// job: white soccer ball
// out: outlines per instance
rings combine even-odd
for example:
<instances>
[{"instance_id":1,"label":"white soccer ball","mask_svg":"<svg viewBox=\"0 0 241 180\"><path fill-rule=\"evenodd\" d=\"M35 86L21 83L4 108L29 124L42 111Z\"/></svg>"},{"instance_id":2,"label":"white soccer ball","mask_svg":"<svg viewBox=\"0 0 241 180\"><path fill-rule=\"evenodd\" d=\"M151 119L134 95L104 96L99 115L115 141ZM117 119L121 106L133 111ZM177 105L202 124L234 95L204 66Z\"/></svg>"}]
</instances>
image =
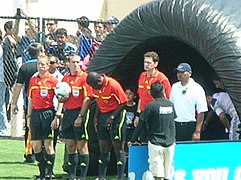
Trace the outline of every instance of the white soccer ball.
<instances>
[{"instance_id":1,"label":"white soccer ball","mask_svg":"<svg viewBox=\"0 0 241 180\"><path fill-rule=\"evenodd\" d=\"M61 97L69 97L69 96L71 92L71 88L67 82L60 82L56 85L55 92L56 96Z\"/></svg>"}]
</instances>

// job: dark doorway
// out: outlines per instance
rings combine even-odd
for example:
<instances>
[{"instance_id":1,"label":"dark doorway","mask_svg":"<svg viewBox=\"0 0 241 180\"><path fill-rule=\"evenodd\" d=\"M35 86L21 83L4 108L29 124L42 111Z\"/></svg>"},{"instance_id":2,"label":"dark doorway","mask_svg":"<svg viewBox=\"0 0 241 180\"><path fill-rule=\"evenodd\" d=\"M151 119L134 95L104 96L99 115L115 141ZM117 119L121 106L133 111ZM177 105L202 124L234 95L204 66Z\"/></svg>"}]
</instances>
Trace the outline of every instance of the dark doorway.
<instances>
[{"instance_id":1,"label":"dark doorway","mask_svg":"<svg viewBox=\"0 0 241 180\"><path fill-rule=\"evenodd\" d=\"M158 37L154 39L150 39L143 42L137 46L127 54L113 73L112 76L117 77L124 87L127 86L137 86L137 82L140 74L143 70L143 56L145 52L150 51L156 51L160 57L160 61L158 69L166 75L169 79L172 85L177 81L176 76L173 71L177 66L181 62L185 62L189 63L192 67L193 71L193 78L205 88L205 90L209 90L214 88L211 78L214 71L208 63L195 49L180 41L176 39L168 37Z\"/></svg>"}]
</instances>

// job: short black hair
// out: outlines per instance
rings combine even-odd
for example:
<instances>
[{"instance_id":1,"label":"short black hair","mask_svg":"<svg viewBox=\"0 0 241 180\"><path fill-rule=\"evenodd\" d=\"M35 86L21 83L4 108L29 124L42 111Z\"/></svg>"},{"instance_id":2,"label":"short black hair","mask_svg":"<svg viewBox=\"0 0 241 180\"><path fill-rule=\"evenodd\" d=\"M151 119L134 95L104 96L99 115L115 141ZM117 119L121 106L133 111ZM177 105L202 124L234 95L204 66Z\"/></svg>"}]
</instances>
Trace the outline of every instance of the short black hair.
<instances>
[{"instance_id":1,"label":"short black hair","mask_svg":"<svg viewBox=\"0 0 241 180\"><path fill-rule=\"evenodd\" d=\"M94 84L99 82L101 78L101 75L96 72L89 72L87 78L87 83L90 84Z\"/></svg>"},{"instance_id":2,"label":"short black hair","mask_svg":"<svg viewBox=\"0 0 241 180\"><path fill-rule=\"evenodd\" d=\"M67 38L67 30L64 28L60 28L56 30L56 35L65 35Z\"/></svg>"},{"instance_id":3,"label":"short black hair","mask_svg":"<svg viewBox=\"0 0 241 180\"><path fill-rule=\"evenodd\" d=\"M37 58L40 52L43 51L44 48L43 47L40 43L34 43L30 45L28 49L28 52L31 58Z\"/></svg>"},{"instance_id":4,"label":"short black hair","mask_svg":"<svg viewBox=\"0 0 241 180\"><path fill-rule=\"evenodd\" d=\"M153 82L151 85L151 87L150 91L151 95L153 98L157 98L164 97L164 88L163 84L158 81L157 82Z\"/></svg>"},{"instance_id":5,"label":"short black hair","mask_svg":"<svg viewBox=\"0 0 241 180\"><path fill-rule=\"evenodd\" d=\"M6 31L12 29L13 29L13 21L7 21L4 25L4 30Z\"/></svg>"},{"instance_id":6,"label":"short black hair","mask_svg":"<svg viewBox=\"0 0 241 180\"><path fill-rule=\"evenodd\" d=\"M215 81L221 81L220 76L219 78L218 73L217 75L216 73L212 75L212 80Z\"/></svg>"}]
</instances>

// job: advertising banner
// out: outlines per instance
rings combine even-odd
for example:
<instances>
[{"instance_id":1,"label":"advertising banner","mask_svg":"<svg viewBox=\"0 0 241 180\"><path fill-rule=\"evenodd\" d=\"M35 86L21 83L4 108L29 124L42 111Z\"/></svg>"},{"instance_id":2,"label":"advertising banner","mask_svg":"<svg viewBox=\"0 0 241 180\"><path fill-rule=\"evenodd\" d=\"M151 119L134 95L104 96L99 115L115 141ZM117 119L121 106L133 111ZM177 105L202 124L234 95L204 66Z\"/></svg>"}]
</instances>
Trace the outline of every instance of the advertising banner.
<instances>
[{"instance_id":1,"label":"advertising banner","mask_svg":"<svg viewBox=\"0 0 241 180\"><path fill-rule=\"evenodd\" d=\"M176 144L175 154L174 161L174 173L173 180L241 180L241 142L223 142L217 141L219 142L208 142L188 143ZM129 151L129 180L154 180L151 174L148 170L148 149L146 144L141 146L130 146Z\"/></svg>"}]
</instances>

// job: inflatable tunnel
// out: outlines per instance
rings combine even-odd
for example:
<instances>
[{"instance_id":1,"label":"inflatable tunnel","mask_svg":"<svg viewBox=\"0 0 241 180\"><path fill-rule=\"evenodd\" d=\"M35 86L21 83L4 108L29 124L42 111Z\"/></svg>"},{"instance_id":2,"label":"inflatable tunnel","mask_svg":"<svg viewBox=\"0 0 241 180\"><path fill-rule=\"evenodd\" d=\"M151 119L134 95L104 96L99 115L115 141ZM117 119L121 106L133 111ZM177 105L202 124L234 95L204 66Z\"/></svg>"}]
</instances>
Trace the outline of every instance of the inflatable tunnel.
<instances>
[{"instance_id":1,"label":"inflatable tunnel","mask_svg":"<svg viewBox=\"0 0 241 180\"><path fill-rule=\"evenodd\" d=\"M177 82L176 77L172 70L181 62L187 62L191 64L193 71L193 77L198 82L207 90L213 87L211 76L213 73L217 73L223 82L235 105L240 117L241 113L241 22L240 18L241 12L241 0L155 0L143 5L139 7L123 19L115 29L107 36L91 61L87 71L94 71L112 76L119 80L124 87L129 86L137 86L137 82L140 74L143 70L143 56L146 51L157 51L160 57L160 61L158 69L168 76L171 83Z\"/></svg>"}]
</instances>

